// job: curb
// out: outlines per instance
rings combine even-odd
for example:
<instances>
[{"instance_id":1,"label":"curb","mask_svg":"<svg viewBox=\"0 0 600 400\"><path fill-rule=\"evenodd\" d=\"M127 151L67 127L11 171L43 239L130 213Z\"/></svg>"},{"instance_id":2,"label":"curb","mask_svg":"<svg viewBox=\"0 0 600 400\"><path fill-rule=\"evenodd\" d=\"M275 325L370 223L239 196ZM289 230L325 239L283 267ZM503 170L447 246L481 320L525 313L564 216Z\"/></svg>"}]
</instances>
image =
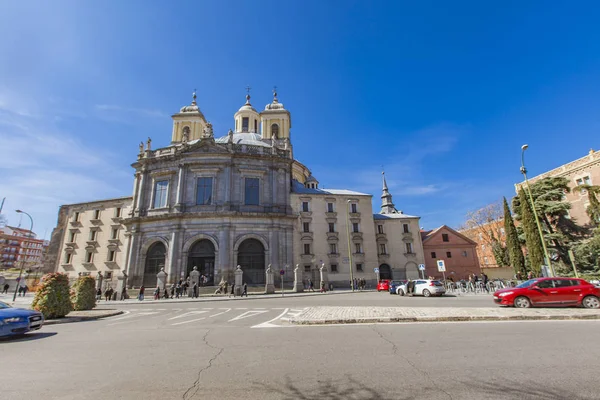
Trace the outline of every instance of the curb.
<instances>
[{"instance_id":1,"label":"curb","mask_svg":"<svg viewBox=\"0 0 600 400\"><path fill-rule=\"evenodd\" d=\"M63 318L59 319L55 319L45 320L43 326L70 323L78 322L95 320L114 316L119 315L125 312L122 310L113 310L113 311L105 313L101 315L83 316L75 317L71 317L67 316Z\"/></svg>"},{"instance_id":2,"label":"curb","mask_svg":"<svg viewBox=\"0 0 600 400\"><path fill-rule=\"evenodd\" d=\"M297 325L321 325L344 324L394 323L401 322L459 322L482 321L507 321L530 320L596 320L600 319L600 314L590 314L584 315L581 314L577 315L536 315L526 316L522 315L500 316L460 316L438 317L406 317L364 318L331 319L319 320L302 320L290 319L289 323Z\"/></svg>"}]
</instances>

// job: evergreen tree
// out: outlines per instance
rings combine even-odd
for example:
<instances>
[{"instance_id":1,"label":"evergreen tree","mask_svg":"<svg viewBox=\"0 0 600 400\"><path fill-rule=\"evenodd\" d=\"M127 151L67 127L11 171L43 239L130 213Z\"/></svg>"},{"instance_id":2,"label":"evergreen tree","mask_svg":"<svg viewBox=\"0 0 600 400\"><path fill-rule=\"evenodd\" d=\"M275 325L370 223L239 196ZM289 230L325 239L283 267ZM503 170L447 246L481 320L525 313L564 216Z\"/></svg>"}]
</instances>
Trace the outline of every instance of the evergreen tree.
<instances>
[{"instance_id":1,"label":"evergreen tree","mask_svg":"<svg viewBox=\"0 0 600 400\"><path fill-rule=\"evenodd\" d=\"M587 207L586 211L591 221L592 226L600 226L600 203L597 197L600 193L600 186L594 185L589 185L585 184L577 186L572 190L575 192L582 192L583 190L587 191L588 198L589 202L589 206Z\"/></svg>"},{"instance_id":2,"label":"evergreen tree","mask_svg":"<svg viewBox=\"0 0 600 400\"><path fill-rule=\"evenodd\" d=\"M526 275L525 262L519 238L506 198L503 198L504 214L504 223L506 238L506 247L511 265L516 273L519 272L524 276Z\"/></svg>"},{"instance_id":3,"label":"evergreen tree","mask_svg":"<svg viewBox=\"0 0 600 400\"><path fill-rule=\"evenodd\" d=\"M536 223L534 215L527 199L527 195L522 188L519 192L519 214L521 223L524 231L527 250L527 257L529 258L530 270L538 277L541 271L541 267L544 263L543 249Z\"/></svg>"}]
</instances>

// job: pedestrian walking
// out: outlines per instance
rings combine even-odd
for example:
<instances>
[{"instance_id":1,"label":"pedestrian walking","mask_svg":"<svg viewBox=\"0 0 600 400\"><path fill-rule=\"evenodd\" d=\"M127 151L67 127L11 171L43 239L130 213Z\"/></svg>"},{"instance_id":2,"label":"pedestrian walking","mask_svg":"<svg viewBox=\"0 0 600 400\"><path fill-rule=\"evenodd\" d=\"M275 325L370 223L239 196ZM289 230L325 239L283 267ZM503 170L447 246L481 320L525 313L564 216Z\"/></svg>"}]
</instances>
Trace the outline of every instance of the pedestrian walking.
<instances>
[{"instance_id":1,"label":"pedestrian walking","mask_svg":"<svg viewBox=\"0 0 600 400\"><path fill-rule=\"evenodd\" d=\"M244 283L243 286L243 290L241 296L242 297L246 296L247 297L248 297L247 288L247 283Z\"/></svg>"},{"instance_id":2,"label":"pedestrian walking","mask_svg":"<svg viewBox=\"0 0 600 400\"><path fill-rule=\"evenodd\" d=\"M325 285L325 281L321 280L320 285L320 293L326 293Z\"/></svg>"},{"instance_id":3,"label":"pedestrian walking","mask_svg":"<svg viewBox=\"0 0 600 400\"><path fill-rule=\"evenodd\" d=\"M176 299L178 299L180 297L181 291L181 287L179 283L176 286L175 291L176 295Z\"/></svg>"},{"instance_id":4,"label":"pedestrian walking","mask_svg":"<svg viewBox=\"0 0 600 400\"><path fill-rule=\"evenodd\" d=\"M144 299L145 286L144 288L143 284L140 288L138 296L138 300L141 301L145 300Z\"/></svg>"},{"instance_id":5,"label":"pedestrian walking","mask_svg":"<svg viewBox=\"0 0 600 400\"><path fill-rule=\"evenodd\" d=\"M159 300L160 298L160 288L158 287L156 287L154 291L154 300Z\"/></svg>"},{"instance_id":6,"label":"pedestrian walking","mask_svg":"<svg viewBox=\"0 0 600 400\"><path fill-rule=\"evenodd\" d=\"M165 299L169 299L169 291L166 286L163 289L164 293L163 298Z\"/></svg>"},{"instance_id":7,"label":"pedestrian walking","mask_svg":"<svg viewBox=\"0 0 600 400\"><path fill-rule=\"evenodd\" d=\"M3 287L3 292L4 294L8 294L9 288L11 286L7 283L5 283Z\"/></svg>"},{"instance_id":8,"label":"pedestrian walking","mask_svg":"<svg viewBox=\"0 0 600 400\"><path fill-rule=\"evenodd\" d=\"M124 286L121 292L121 298L120 300L122 301L126 299L127 297L128 299L128 295L126 286Z\"/></svg>"},{"instance_id":9,"label":"pedestrian walking","mask_svg":"<svg viewBox=\"0 0 600 400\"><path fill-rule=\"evenodd\" d=\"M233 297L232 296L235 298L235 283L232 283L231 287L231 291L230 292L229 297Z\"/></svg>"},{"instance_id":10,"label":"pedestrian walking","mask_svg":"<svg viewBox=\"0 0 600 400\"><path fill-rule=\"evenodd\" d=\"M313 281L309 278L308 280L309 290L314 292L314 285Z\"/></svg>"}]
</instances>

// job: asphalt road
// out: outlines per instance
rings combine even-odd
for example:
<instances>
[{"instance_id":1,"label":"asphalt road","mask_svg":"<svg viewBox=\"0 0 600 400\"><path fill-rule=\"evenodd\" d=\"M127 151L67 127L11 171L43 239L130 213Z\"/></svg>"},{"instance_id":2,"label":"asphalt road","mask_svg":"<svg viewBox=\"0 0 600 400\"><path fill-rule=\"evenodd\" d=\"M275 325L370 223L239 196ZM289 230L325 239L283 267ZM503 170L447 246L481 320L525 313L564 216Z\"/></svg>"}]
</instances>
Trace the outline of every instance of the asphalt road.
<instances>
[{"instance_id":1,"label":"asphalt road","mask_svg":"<svg viewBox=\"0 0 600 400\"><path fill-rule=\"evenodd\" d=\"M374 305L378 302L397 301L426 304L442 301L480 305L481 297L454 299L402 299L384 294L371 293L354 295L327 295L282 299L258 299L185 303L134 304L120 305L128 313L104 320L48 326L22 339L0 341L0 383L2 399L241 399L600 399L600 388L597 383L600 351L597 342L600 321L568 321L471 323L434 323L322 326L289 326L284 318L311 305Z\"/></svg>"}]
</instances>

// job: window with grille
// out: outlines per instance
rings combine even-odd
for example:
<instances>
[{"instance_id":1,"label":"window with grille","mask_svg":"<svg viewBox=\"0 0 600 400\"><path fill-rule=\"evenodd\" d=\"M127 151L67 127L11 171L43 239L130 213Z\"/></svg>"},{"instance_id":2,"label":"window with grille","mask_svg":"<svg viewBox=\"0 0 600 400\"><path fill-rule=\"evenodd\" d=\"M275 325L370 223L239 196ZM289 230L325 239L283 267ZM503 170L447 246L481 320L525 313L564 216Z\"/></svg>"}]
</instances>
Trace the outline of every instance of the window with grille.
<instances>
[{"instance_id":1,"label":"window with grille","mask_svg":"<svg viewBox=\"0 0 600 400\"><path fill-rule=\"evenodd\" d=\"M379 234L383 234L384 233L383 229L383 225L378 225L378 232Z\"/></svg>"},{"instance_id":2,"label":"window with grille","mask_svg":"<svg viewBox=\"0 0 600 400\"><path fill-rule=\"evenodd\" d=\"M413 253L413 250L412 243L407 243L405 244L406 248L406 253L410 253L409 254Z\"/></svg>"},{"instance_id":3,"label":"window with grille","mask_svg":"<svg viewBox=\"0 0 600 400\"><path fill-rule=\"evenodd\" d=\"M351 211L352 213L356 213L358 212L357 209L357 204L353 203L351 205Z\"/></svg>"},{"instance_id":4,"label":"window with grille","mask_svg":"<svg viewBox=\"0 0 600 400\"><path fill-rule=\"evenodd\" d=\"M410 233L409 229L409 225L407 224L403 224L403 232L406 233Z\"/></svg>"},{"instance_id":5,"label":"window with grille","mask_svg":"<svg viewBox=\"0 0 600 400\"><path fill-rule=\"evenodd\" d=\"M331 272L336 273L334 272L338 272L338 265L336 264L331 264L330 268Z\"/></svg>"},{"instance_id":6,"label":"window with grille","mask_svg":"<svg viewBox=\"0 0 600 400\"><path fill-rule=\"evenodd\" d=\"M304 212L308 212L309 210L309 203L307 202L302 202L302 211Z\"/></svg>"},{"instance_id":7,"label":"window with grille","mask_svg":"<svg viewBox=\"0 0 600 400\"><path fill-rule=\"evenodd\" d=\"M167 179L162 181L158 181L155 183L154 198L153 208L163 208L167 206L167 199L168 183Z\"/></svg>"},{"instance_id":8,"label":"window with grille","mask_svg":"<svg viewBox=\"0 0 600 400\"><path fill-rule=\"evenodd\" d=\"M334 212L334 210L333 203L327 203L327 211L330 212Z\"/></svg>"},{"instance_id":9,"label":"window with grille","mask_svg":"<svg viewBox=\"0 0 600 400\"><path fill-rule=\"evenodd\" d=\"M304 244L304 254L307 255L311 254L311 251L310 244Z\"/></svg>"},{"instance_id":10,"label":"window with grille","mask_svg":"<svg viewBox=\"0 0 600 400\"><path fill-rule=\"evenodd\" d=\"M212 197L213 177L201 177L197 179L197 196L196 205L208 205L212 203Z\"/></svg>"},{"instance_id":11,"label":"window with grille","mask_svg":"<svg viewBox=\"0 0 600 400\"><path fill-rule=\"evenodd\" d=\"M310 232L310 224L308 222L304 222L303 225L303 231L306 232Z\"/></svg>"},{"instance_id":12,"label":"window with grille","mask_svg":"<svg viewBox=\"0 0 600 400\"><path fill-rule=\"evenodd\" d=\"M335 232L335 224L333 223L328 223L329 231L331 233Z\"/></svg>"},{"instance_id":13,"label":"window with grille","mask_svg":"<svg viewBox=\"0 0 600 400\"><path fill-rule=\"evenodd\" d=\"M362 263L358 263L357 265L356 263L356 270L362 272L363 270L363 265Z\"/></svg>"},{"instance_id":14,"label":"window with grille","mask_svg":"<svg viewBox=\"0 0 600 400\"><path fill-rule=\"evenodd\" d=\"M331 243L330 246L330 253L333 254L337 254L337 245L335 243Z\"/></svg>"},{"instance_id":15,"label":"window with grille","mask_svg":"<svg viewBox=\"0 0 600 400\"><path fill-rule=\"evenodd\" d=\"M358 223L354 223L352 224L353 228L353 232L359 232L359 225Z\"/></svg>"},{"instance_id":16,"label":"window with grille","mask_svg":"<svg viewBox=\"0 0 600 400\"><path fill-rule=\"evenodd\" d=\"M362 247L360 243L355 243L355 250L357 254L363 253L362 252Z\"/></svg>"}]
</instances>

